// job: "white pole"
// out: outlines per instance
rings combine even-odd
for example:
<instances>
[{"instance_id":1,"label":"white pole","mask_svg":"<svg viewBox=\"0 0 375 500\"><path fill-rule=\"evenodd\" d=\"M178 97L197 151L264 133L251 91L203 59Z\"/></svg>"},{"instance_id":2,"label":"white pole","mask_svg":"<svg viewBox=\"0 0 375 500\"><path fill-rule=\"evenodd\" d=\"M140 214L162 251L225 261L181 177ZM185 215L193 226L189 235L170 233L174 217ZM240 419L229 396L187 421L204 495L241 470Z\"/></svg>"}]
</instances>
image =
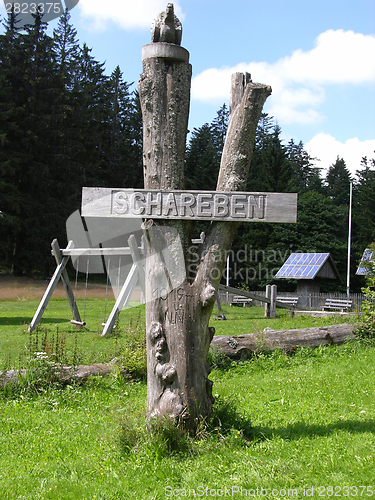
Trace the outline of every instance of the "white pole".
<instances>
[{"instance_id":1,"label":"white pole","mask_svg":"<svg viewBox=\"0 0 375 500\"><path fill-rule=\"evenodd\" d=\"M347 295L349 298L350 292L350 264L351 244L351 238L352 208L352 181L350 184L350 193L349 214L349 220L348 241L348 257L347 278Z\"/></svg>"}]
</instances>

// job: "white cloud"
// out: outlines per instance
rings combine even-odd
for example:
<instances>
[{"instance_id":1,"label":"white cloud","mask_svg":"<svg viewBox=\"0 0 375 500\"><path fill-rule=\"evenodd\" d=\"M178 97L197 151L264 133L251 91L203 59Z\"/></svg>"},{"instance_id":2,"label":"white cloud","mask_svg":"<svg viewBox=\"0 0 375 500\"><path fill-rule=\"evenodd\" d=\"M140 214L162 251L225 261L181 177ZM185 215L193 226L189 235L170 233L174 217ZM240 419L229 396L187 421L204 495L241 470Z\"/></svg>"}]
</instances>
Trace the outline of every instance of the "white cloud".
<instances>
[{"instance_id":1,"label":"white cloud","mask_svg":"<svg viewBox=\"0 0 375 500\"><path fill-rule=\"evenodd\" d=\"M344 159L347 167L353 175L355 171L361 168L360 164L361 160L366 155L368 159L375 158L375 140L360 141L356 138L349 139L344 143L339 142L331 135L323 133L319 133L310 140L305 146L306 151L313 157L317 158L319 160L316 165L323 168L324 170L329 168L336 160L339 157Z\"/></svg>"},{"instance_id":2,"label":"white cloud","mask_svg":"<svg viewBox=\"0 0 375 500\"><path fill-rule=\"evenodd\" d=\"M248 71L254 80L272 85L273 92L268 101L268 111L270 115L276 116L279 121L286 124L293 123L315 123L324 118L317 110L325 99L325 93L324 86L330 84L358 84L375 82L375 36L340 30L329 30L317 36L314 49L305 52L300 49L272 64L261 62L240 63L233 67L211 68L204 71L195 77L192 82L192 98L201 101L218 103L229 100L231 74L240 71Z\"/></svg>"},{"instance_id":3,"label":"white cloud","mask_svg":"<svg viewBox=\"0 0 375 500\"><path fill-rule=\"evenodd\" d=\"M341 30L328 30L318 36L315 42L315 48L309 51L296 50L290 57L286 57L277 62L286 79L291 81L307 83L314 82L318 84L335 83L363 83L375 81L375 36Z\"/></svg>"},{"instance_id":4,"label":"white cloud","mask_svg":"<svg viewBox=\"0 0 375 500\"><path fill-rule=\"evenodd\" d=\"M159 13L165 10L166 4L165 0L105 0L80 0L78 6L80 7L82 16L92 22L91 29L100 30L106 29L109 21L119 25L123 28L127 29L150 28L152 22ZM174 5L175 14L183 21L184 17L180 5L175 0Z\"/></svg>"}]
</instances>

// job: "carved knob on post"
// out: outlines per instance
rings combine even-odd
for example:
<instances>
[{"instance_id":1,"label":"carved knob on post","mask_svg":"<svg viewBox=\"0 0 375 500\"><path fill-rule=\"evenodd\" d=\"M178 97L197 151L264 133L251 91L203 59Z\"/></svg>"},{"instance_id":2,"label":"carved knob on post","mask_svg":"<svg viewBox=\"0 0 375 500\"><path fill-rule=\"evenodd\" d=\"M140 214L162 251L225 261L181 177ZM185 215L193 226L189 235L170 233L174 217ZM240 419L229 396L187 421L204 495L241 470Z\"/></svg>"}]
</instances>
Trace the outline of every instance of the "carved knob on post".
<instances>
[{"instance_id":1,"label":"carved knob on post","mask_svg":"<svg viewBox=\"0 0 375 500\"><path fill-rule=\"evenodd\" d=\"M174 7L172 3L168 3L167 6L166 11L159 14L157 18L154 21L151 27L152 43L156 43L161 42L174 44L179 45L181 44L182 34L182 27L181 23L178 18L174 14Z\"/></svg>"}]
</instances>

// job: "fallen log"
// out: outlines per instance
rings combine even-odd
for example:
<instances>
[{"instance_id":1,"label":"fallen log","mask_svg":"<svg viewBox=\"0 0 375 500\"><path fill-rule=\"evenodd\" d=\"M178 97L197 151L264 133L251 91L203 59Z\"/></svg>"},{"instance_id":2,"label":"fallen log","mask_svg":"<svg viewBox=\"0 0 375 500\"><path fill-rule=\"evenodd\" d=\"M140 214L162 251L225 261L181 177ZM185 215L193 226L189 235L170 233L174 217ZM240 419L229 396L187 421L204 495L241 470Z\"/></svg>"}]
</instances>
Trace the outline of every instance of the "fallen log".
<instances>
[{"instance_id":1,"label":"fallen log","mask_svg":"<svg viewBox=\"0 0 375 500\"><path fill-rule=\"evenodd\" d=\"M254 353L264 351L272 351L278 349L286 351L292 351L298 347L316 347L323 345L342 344L347 340L355 338L353 331L355 324L341 324L322 327L314 327L302 329L286 330L274 330L268 327L260 333L253 333L235 336L214 336L211 345L214 349L221 349L230 359L239 360L247 358ZM71 380L84 381L92 376L101 376L111 374L119 359L115 358L109 364L101 363L89 365L79 365L75 367L63 366L56 371L56 378L64 382ZM10 370L6 372L0 373L0 386L18 382L29 374L28 370Z\"/></svg>"},{"instance_id":2,"label":"fallen log","mask_svg":"<svg viewBox=\"0 0 375 500\"><path fill-rule=\"evenodd\" d=\"M262 333L253 333L235 336L215 336L210 345L215 349L219 349L232 359L237 360L244 359L251 356L254 353L264 351L273 351L279 349L286 351L292 351L299 347L317 347L321 345L343 344L346 340L355 338L353 331L355 326L354 324L341 324L322 327L312 327L303 329L285 330L274 330L268 327Z\"/></svg>"},{"instance_id":3,"label":"fallen log","mask_svg":"<svg viewBox=\"0 0 375 500\"><path fill-rule=\"evenodd\" d=\"M56 379L67 383L69 380L84 381L92 376L99 376L108 375L114 369L114 365L112 362L108 364L100 363L89 365L80 365L73 367L64 366L57 368L55 373ZM2 373L0 371L0 385L8 385L12 383L18 383L21 379L31 375L29 370L23 369L21 370L12 370Z\"/></svg>"}]
</instances>

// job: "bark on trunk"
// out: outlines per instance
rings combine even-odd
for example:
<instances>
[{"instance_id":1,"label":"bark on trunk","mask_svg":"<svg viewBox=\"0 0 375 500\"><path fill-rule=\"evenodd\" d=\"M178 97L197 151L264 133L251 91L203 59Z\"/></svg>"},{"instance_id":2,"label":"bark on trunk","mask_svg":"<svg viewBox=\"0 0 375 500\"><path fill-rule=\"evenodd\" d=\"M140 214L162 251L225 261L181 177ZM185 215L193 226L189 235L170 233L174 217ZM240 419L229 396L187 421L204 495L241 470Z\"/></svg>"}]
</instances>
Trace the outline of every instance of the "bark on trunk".
<instances>
[{"instance_id":1,"label":"bark on trunk","mask_svg":"<svg viewBox=\"0 0 375 500\"><path fill-rule=\"evenodd\" d=\"M234 223L214 222L199 249L201 259L198 266L191 259L193 254L189 250L191 243L193 223L184 221L149 220L144 221L144 230L147 242L146 275L146 322L148 377L148 416L168 415L178 420L190 429L194 429L200 416L209 417L212 412L212 382L208 379L209 369L206 356L215 330L208 327L209 320L215 300L215 295L238 224ZM143 72L140 79L139 88L143 119L144 163L144 184L146 189L184 189L183 175L190 93L191 66L187 62L158 57L151 57L143 60ZM245 190L246 181L254 144L256 127L266 98L271 92L270 87L252 83L249 75L236 74L233 83L230 122L224 149L217 189L221 191Z\"/></svg>"},{"instance_id":2,"label":"bark on trunk","mask_svg":"<svg viewBox=\"0 0 375 500\"><path fill-rule=\"evenodd\" d=\"M212 341L211 346L215 349L219 349L229 357L235 360L244 359L250 357L253 353L263 351L271 351L279 349L287 351L292 351L298 347L317 347L321 345L341 344L350 339L354 339L355 337L353 332L355 325L351 324L342 324L340 325L332 325L324 327L314 327L302 329L288 330L274 330L267 328L261 333L256 334L252 333L238 336L215 336Z\"/></svg>"}]
</instances>

